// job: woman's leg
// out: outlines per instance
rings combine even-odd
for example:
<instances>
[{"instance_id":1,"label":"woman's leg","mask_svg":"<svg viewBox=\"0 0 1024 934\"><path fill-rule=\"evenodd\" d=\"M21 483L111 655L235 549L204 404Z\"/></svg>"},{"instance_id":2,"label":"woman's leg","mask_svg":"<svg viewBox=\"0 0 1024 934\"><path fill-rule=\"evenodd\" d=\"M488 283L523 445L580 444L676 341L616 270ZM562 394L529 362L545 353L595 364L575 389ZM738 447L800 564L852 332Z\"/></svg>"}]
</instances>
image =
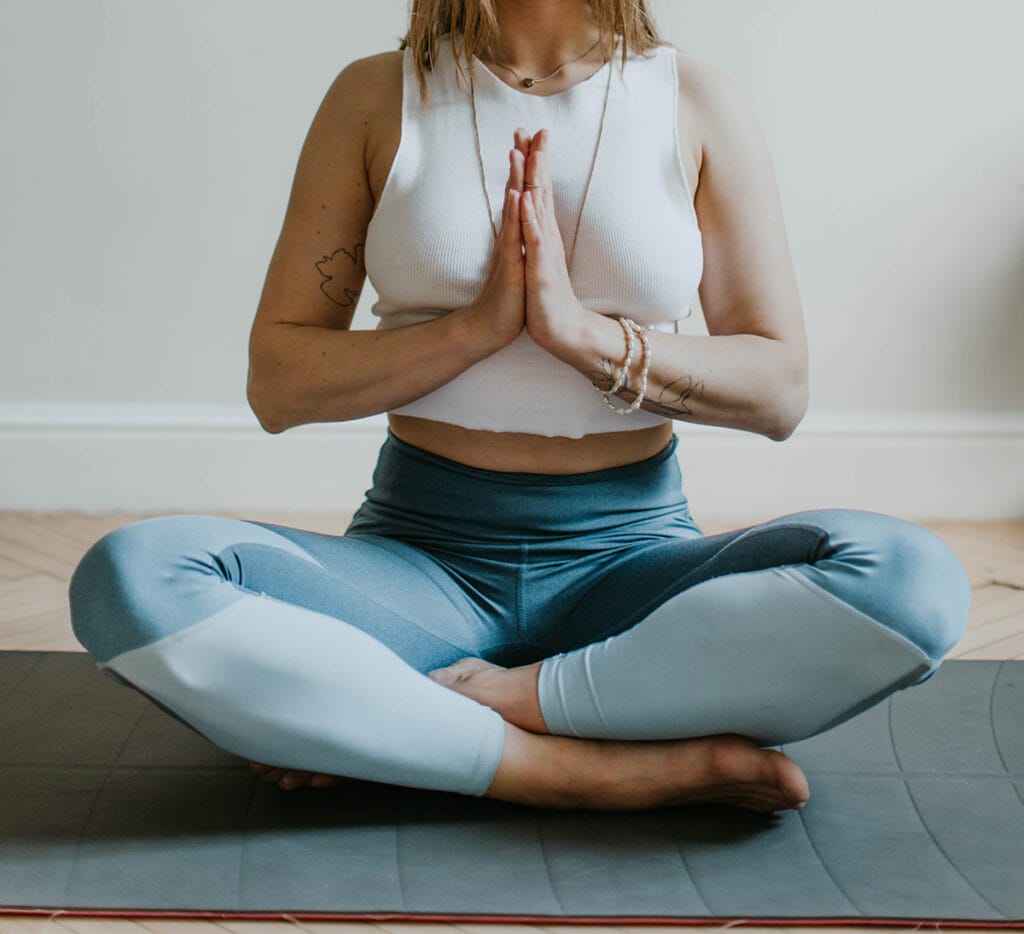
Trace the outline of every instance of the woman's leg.
<instances>
[{"instance_id":1,"label":"woman's leg","mask_svg":"<svg viewBox=\"0 0 1024 934\"><path fill-rule=\"evenodd\" d=\"M88 549L71 577L69 595L73 631L104 673L138 690L160 707L229 752L264 763L415 787L482 795L490 785L502 754L506 725L494 710L443 688L423 673L463 655L478 654L488 638L478 619L464 609L463 596L435 564L407 544L374 536L332 536L216 516L176 515L141 520L111 532Z\"/></svg>"},{"instance_id":2,"label":"woman's leg","mask_svg":"<svg viewBox=\"0 0 1024 934\"><path fill-rule=\"evenodd\" d=\"M401 541L365 534L337 537L284 527L212 516L188 515L147 519L121 527L91 546L73 573L69 588L73 631L104 673L138 692L190 728L236 755L285 767L494 798L540 806L632 808L662 804L668 799L729 801L758 812L775 810L803 793L780 795L777 777L737 790L729 783L737 771L722 760L723 744L629 744L634 769L673 776L670 789L642 800L632 779L629 800L587 785L579 778L610 776L619 757L615 743L533 734L507 722L495 711L421 674L472 652L497 659L521 647L493 637L433 560ZM488 603L497 591L479 591Z\"/></svg>"},{"instance_id":3,"label":"woman's leg","mask_svg":"<svg viewBox=\"0 0 1024 934\"><path fill-rule=\"evenodd\" d=\"M539 672L539 705L548 730L568 735L649 739L737 732L767 746L797 741L830 729L900 690L929 678L964 633L972 594L962 566L945 543L927 529L893 517L861 510L808 510L763 523L730 540L718 555L677 582L648 589L650 559L669 566L675 549L686 571L687 542L630 560L603 579L576 613L600 615L617 594L631 593L643 606L618 634L544 661Z\"/></svg>"},{"instance_id":4,"label":"woman's leg","mask_svg":"<svg viewBox=\"0 0 1024 934\"><path fill-rule=\"evenodd\" d=\"M595 582L559 630L578 644L533 664L508 671L459 662L451 670L479 673L448 685L493 706L518 725L568 736L637 739L739 734L765 746L793 742L832 728L895 692L929 678L964 632L972 594L965 572L948 546L926 528L886 515L859 510L831 509L796 513L719 536L663 541L639 549ZM509 718L505 707L527 713Z\"/></svg>"}]
</instances>

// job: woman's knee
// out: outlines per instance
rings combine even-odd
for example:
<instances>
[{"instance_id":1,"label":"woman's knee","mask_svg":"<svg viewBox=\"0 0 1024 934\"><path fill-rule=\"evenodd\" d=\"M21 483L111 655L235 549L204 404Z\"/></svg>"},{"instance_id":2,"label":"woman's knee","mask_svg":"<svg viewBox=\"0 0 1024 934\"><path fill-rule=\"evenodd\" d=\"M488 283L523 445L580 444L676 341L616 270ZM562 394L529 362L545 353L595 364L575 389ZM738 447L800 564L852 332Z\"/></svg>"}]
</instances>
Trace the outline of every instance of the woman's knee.
<instances>
[{"instance_id":1,"label":"woman's knee","mask_svg":"<svg viewBox=\"0 0 1024 934\"><path fill-rule=\"evenodd\" d=\"M67 587L72 631L79 642L97 661L104 662L121 652L147 644L166 634L169 620L175 613L174 589L183 570L196 570L208 574L215 573L203 534L211 521L218 521L218 517L195 515L167 515L147 518L126 524L104 535L85 552L72 573Z\"/></svg>"},{"instance_id":2,"label":"woman's knee","mask_svg":"<svg viewBox=\"0 0 1024 934\"><path fill-rule=\"evenodd\" d=\"M862 510L840 509L801 512L801 521L816 523L828 531L829 539L823 560L797 569L829 591L911 641L937 663L959 642L966 628L971 600L971 584L958 557L938 535L918 524L889 515Z\"/></svg>"},{"instance_id":3,"label":"woman's knee","mask_svg":"<svg viewBox=\"0 0 1024 934\"><path fill-rule=\"evenodd\" d=\"M68 597L72 630L79 643L99 661L105 661L124 648L124 633L118 631L126 616L125 605L130 599L129 592L141 573L152 563L154 544L161 540L167 517L152 517L127 524L111 531L95 542L80 559L71 576L68 587Z\"/></svg>"},{"instance_id":4,"label":"woman's knee","mask_svg":"<svg viewBox=\"0 0 1024 934\"><path fill-rule=\"evenodd\" d=\"M905 576L896 577L893 589L898 595L898 603L906 621L908 635L936 663L954 648L961 638L967 626L971 601L971 585L963 566L949 546L937 535L924 527L907 522L901 522L899 528L890 538L890 559L894 567L905 569Z\"/></svg>"}]
</instances>

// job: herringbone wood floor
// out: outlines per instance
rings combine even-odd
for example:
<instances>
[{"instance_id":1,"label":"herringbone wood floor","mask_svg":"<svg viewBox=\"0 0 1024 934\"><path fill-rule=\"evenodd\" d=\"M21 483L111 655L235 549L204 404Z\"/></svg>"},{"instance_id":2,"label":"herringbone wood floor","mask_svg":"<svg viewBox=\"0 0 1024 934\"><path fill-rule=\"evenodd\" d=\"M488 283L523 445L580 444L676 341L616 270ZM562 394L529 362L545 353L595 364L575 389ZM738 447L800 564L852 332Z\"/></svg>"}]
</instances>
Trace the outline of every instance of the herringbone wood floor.
<instances>
[{"instance_id":1,"label":"herringbone wood floor","mask_svg":"<svg viewBox=\"0 0 1024 934\"><path fill-rule=\"evenodd\" d=\"M67 603L67 582L80 557L90 545L108 531L149 514L0 513L0 650L82 650L71 632ZM943 538L963 562L972 584L973 598L968 631L947 658L1024 660L1024 519L1012 521L947 521L919 522ZM461 924L379 923L287 921L124 920L59 917L52 918L0 917L0 934L32 934L53 929L91 934L112 929L121 934L149 931L161 934L190 934L218 930L247 934L302 929L314 932L343 929L342 934L450 934L457 930L473 934L623 934L643 934L654 929L648 926ZM349 515L260 513L251 511L221 515L279 523L339 535L349 521ZM721 522L695 515L698 525L709 535L767 520L773 516L753 516L743 521ZM813 932L809 927L743 927L746 931ZM903 927L844 928L851 934L906 931ZM658 930L704 932L719 926L658 926Z\"/></svg>"}]
</instances>

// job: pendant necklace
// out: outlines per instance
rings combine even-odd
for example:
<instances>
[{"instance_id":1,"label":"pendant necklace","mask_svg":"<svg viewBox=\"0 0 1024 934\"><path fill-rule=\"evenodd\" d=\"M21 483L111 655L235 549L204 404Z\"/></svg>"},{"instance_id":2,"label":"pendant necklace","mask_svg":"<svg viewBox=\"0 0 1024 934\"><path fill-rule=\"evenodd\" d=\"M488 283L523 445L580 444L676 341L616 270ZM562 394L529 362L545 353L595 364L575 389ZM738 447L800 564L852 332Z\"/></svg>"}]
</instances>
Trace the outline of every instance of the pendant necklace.
<instances>
[{"instance_id":1,"label":"pendant necklace","mask_svg":"<svg viewBox=\"0 0 1024 934\"><path fill-rule=\"evenodd\" d=\"M587 180L576 221L570 252L567 263L567 272L571 273L573 259L583 210L589 190L603 131L613 68L609 68L598 134ZM475 83L473 79L473 71L471 63L470 85L471 99L477 152L488 213L495 241L499 238L498 230L494 220L486 178L475 101ZM530 86L541 79L523 79L524 86ZM500 80L495 76L495 80Z\"/></svg>"},{"instance_id":2,"label":"pendant necklace","mask_svg":"<svg viewBox=\"0 0 1024 934\"><path fill-rule=\"evenodd\" d=\"M498 66L510 71L519 78L523 86L528 88L533 86L538 83L548 80L562 70L566 65L579 60L585 56L597 46L600 41L600 37L591 47L575 59L569 60L547 76L540 78L526 77L521 75L509 66L494 62Z\"/></svg>"}]
</instances>

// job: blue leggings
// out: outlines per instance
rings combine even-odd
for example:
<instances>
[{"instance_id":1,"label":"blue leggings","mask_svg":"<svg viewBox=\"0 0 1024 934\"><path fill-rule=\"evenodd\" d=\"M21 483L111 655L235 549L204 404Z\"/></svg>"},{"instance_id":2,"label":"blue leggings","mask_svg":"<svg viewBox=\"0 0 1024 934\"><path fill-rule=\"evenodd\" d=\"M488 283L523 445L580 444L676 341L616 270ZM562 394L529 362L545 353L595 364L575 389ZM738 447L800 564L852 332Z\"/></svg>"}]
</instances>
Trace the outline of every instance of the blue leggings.
<instances>
[{"instance_id":1,"label":"blue leggings","mask_svg":"<svg viewBox=\"0 0 1024 934\"><path fill-rule=\"evenodd\" d=\"M503 751L506 725L497 712L426 677L426 672L471 655L508 667L541 661L538 702L551 733L580 737L657 740L739 732L766 747L799 740L829 729L933 674L965 629L972 592L963 568L948 546L928 529L891 516L853 509L808 510L707 537L690 517L672 438L659 453L630 465L567 475L502 472L466 466L404 442L388 430L363 503L341 536L212 515L168 515L132 522L104 536L85 553L70 579L69 594L73 632L101 669L232 754L272 765L479 796L491 785Z\"/></svg>"}]
</instances>

